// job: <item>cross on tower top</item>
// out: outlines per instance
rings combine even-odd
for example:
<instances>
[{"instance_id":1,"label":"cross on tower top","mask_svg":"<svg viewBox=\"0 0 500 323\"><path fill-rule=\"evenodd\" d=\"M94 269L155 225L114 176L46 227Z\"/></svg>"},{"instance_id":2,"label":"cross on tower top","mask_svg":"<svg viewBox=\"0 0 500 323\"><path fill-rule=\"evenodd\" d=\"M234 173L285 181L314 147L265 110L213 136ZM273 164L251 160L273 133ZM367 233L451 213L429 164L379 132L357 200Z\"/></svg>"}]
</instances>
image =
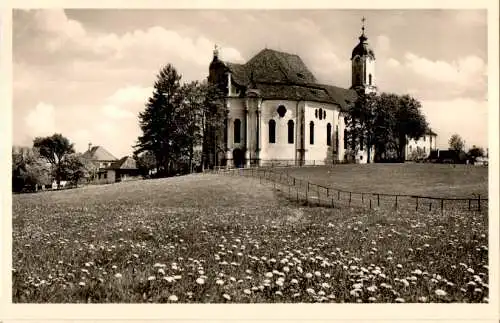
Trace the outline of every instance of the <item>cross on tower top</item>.
<instances>
[{"instance_id":1,"label":"cross on tower top","mask_svg":"<svg viewBox=\"0 0 500 323\"><path fill-rule=\"evenodd\" d=\"M362 22L362 32L364 35L365 27L365 22L366 20L364 16L361 20Z\"/></svg>"}]
</instances>

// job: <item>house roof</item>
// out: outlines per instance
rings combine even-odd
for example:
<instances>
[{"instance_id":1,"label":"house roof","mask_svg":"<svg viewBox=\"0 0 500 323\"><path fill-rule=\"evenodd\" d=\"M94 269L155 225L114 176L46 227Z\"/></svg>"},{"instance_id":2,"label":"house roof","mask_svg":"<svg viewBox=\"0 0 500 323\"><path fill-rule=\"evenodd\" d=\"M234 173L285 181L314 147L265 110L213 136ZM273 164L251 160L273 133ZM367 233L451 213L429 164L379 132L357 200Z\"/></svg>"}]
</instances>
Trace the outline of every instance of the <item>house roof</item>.
<instances>
[{"instance_id":1,"label":"house roof","mask_svg":"<svg viewBox=\"0 0 500 323\"><path fill-rule=\"evenodd\" d=\"M111 164L111 166L107 169L115 169L113 170L120 169L135 170L137 169L136 165L136 161L132 158L128 156L125 156L119 160Z\"/></svg>"},{"instance_id":2,"label":"house roof","mask_svg":"<svg viewBox=\"0 0 500 323\"><path fill-rule=\"evenodd\" d=\"M98 161L107 161L116 160L118 159L114 156L104 148L101 146L96 146L92 147L83 154L82 157L85 158Z\"/></svg>"},{"instance_id":3,"label":"house roof","mask_svg":"<svg viewBox=\"0 0 500 323\"><path fill-rule=\"evenodd\" d=\"M437 136L437 135L431 128L427 128L426 132L424 133L432 136Z\"/></svg>"},{"instance_id":4,"label":"house roof","mask_svg":"<svg viewBox=\"0 0 500 323\"><path fill-rule=\"evenodd\" d=\"M245 64L239 64L228 62L223 62L226 67L231 73L231 77L234 83L247 89L256 90L263 99L279 99L288 98L294 100L304 100L336 104L346 111L349 102L353 102L356 97L355 91L342 88L330 85L319 84L317 80L298 55L283 52L270 49L263 49Z\"/></svg>"}]
</instances>

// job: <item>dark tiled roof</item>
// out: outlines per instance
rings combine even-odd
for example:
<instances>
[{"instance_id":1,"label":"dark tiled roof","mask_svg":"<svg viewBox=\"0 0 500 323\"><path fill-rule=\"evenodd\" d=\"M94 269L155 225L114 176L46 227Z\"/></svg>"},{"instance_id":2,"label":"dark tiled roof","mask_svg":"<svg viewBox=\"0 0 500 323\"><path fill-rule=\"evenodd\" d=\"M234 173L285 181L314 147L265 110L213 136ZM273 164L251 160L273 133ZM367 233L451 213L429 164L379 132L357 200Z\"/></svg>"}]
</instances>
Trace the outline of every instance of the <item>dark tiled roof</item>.
<instances>
[{"instance_id":1,"label":"dark tiled roof","mask_svg":"<svg viewBox=\"0 0 500 323\"><path fill-rule=\"evenodd\" d=\"M92 147L83 154L82 157L85 158L98 161L106 161L117 160L117 158L107 151L107 150L100 146L96 146Z\"/></svg>"},{"instance_id":2,"label":"dark tiled roof","mask_svg":"<svg viewBox=\"0 0 500 323\"><path fill-rule=\"evenodd\" d=\"M364 34L359 37L360 42L356 45L352 52L351 59L358 55L360 56L369 55L372 59L376 59L375 58L374 52L370 46L367 41L367 38Z\"/></svg>"},{"instance_id":3,"label":"dark tiled roof","mask_svg":"<svg viewBox=\"0 0 500 323\"><path fill-rule=\"evenodd\" d=\"M128 156L126 156L113 163L108 169L124 169L133 170L137 169L136 165L136 161L132 158Z\"/></svg>"},{"instance_id":4,"label":"dark tiled roof","mask_svg":"<svg viewBox=\"0 0 500 323\"><path fill-rule=\"evenodd\" d=\"M354 102L356 95L354 91L330 85L318 84L316 79L298 55L291 54L270 49L264 49L252 58L245 64L237 64L228 62L224 62L225 66L231 73L233 82L248 89L257 90L262 98L267 99L280 99L303 100L337 104L345 111L349 103Z\"/></svg>"}]
</instances>

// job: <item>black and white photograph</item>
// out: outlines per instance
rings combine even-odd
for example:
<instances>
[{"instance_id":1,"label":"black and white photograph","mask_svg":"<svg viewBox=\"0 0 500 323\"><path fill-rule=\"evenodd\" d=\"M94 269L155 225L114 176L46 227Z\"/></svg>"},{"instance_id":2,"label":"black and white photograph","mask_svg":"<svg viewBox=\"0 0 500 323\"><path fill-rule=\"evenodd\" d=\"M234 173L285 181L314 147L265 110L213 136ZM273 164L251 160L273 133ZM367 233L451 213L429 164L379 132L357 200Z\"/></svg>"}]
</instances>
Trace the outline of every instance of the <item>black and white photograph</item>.
<instances>
[{"instance_id":1,"label":"black and white photograph","mask_svg":"<svg viewBox=\"0 0 500 323\"><path fill-rule=\"evenodd\" d=\"M491 161L499 150L489 137L488 64L488 11L484 9L117 9L50 8L12 10L12 241L11 298L14 304L136 303L175 304L335 303L419 303L490 303L491 273L489 230Z\"/></svg>"}]
</instances>

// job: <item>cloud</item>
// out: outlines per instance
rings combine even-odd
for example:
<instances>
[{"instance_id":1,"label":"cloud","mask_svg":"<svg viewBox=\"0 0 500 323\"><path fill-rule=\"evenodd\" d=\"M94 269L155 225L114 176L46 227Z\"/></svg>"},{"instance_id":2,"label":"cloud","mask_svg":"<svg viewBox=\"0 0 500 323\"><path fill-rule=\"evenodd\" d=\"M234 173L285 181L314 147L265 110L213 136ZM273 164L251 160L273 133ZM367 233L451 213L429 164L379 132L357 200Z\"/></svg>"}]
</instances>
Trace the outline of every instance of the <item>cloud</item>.
<instances>
[{"instance_id":1,"label":"cloud","mask_svg":"<svg viewBox=\"0 0 500 323\"><path fill-rule=\"evenodd\" d=\"M111 105L107 104L102 107L102 110L105 116L115 119L127 118L131 118L135 117L135 115L129 111L123 109L114 105Z\"/></svg>"},{"instance_id":2,"label":"cloud","mask_svg":"<svg viewBox=\"0 0 500 323\"><path fill-rule=\"evenodd\" d=\"M488 101L462 97L449 100L422 100L422 109L431 127L438 133L437 144L441 149L448 149L448 141L452 134L457 133L466 141L466 146L469 147L475 145L487 147L488 143Z\"/></svg>"},{"instance_id":3,"label":"cloud","mask_svg":"<svg viewBox=\"0 0 500 323\"><path fill-rule=\"evenodd\" d=\"M378 35L376 39L376 43L375 48L376 52L380 52L384 53L389 51L391 46L389 37L385 35Z\"/></svg>"},{"instance_id":4,"label":"cloud","mask_svg":"<svg viewBox=\"0 0 500 323\"><path fill-rule=\"evenodd\" d=\"M153 87L128 86L117 90L108 98L108 102L115 104L140 103L144 103L147 98L151 95L153 91Z\"/></svg>"},{"instance_id":5,"label":"cloud","mask_svg":"<svg viewBox=\"0 0 500 323\"><path fill-rule=\"evenodd\" d=\"M481 58L472 55L470 56L460 58L456 61L448 62L439 60L435 61L422 57L420 57L412 53L405 53L405 65L415 73L434 81L445 83L451 83L466 86L473 80L476 82L484 80L486 76L487 67L485 63Z\"/></svg>"},{"instance_id":6,"label":"cloud","mask_svg":"<svg viewBox=\"0 0 500 323\"><path fill-rule=\"evenodd\" d=\"M53 134L56 130L55 115L55 109L53 105L41 102L35 106L36 107L27 114L25 118L25 125L30 133L32 137L41 136L45 136Z\"/></svg>"}]
</instances>

